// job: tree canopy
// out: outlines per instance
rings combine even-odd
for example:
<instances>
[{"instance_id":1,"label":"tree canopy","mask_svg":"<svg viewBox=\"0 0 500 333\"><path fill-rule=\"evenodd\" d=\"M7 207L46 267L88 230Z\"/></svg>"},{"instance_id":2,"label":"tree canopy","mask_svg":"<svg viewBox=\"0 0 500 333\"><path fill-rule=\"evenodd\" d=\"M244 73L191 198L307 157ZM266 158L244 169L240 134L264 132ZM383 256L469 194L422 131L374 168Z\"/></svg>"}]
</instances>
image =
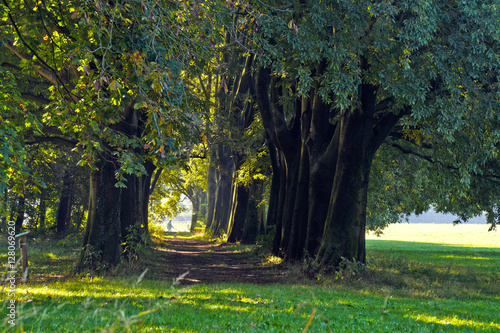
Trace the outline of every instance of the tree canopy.
<instances>
[{"instance_id":1,"label":"tree canopy","mask_svg":"<svg viewBox=\"0 0 500 333\"><path fill-rule=\"evenodd\" d=\"M234 2L230 1L36 1L2 2L0 84L2 88L1 115L2 150L0 158L2 195L11 191L22 194L30 171L26 163L26 144L47 141L72 147L80 156L79 166L87 165L93 170L90 177L88 218L80 267L97 268L88 259L96 254L101 262L111 266L119 262L119 245L134 224L147 233L149 196L162 170L187 193L190 178L203 185L199 174L185 174L182 182L175 170L195 154L208 159L205 190L206 202L206 224L215 235L227 232L229 240L254 242L256 236L275 226L273 252L290 260L313 257L315 267L336 267L344 258L365 262L365 228L377 230L411 212L421 212L433 206L439 211L456 213L464 220L485 211L493 228L499 219L500 173L498 154L500 137L499 88L500 22L498 2L466 1L267 1ZM26 91L23 80L42 85L40 90Z\"/></svg>"}]
</instances>

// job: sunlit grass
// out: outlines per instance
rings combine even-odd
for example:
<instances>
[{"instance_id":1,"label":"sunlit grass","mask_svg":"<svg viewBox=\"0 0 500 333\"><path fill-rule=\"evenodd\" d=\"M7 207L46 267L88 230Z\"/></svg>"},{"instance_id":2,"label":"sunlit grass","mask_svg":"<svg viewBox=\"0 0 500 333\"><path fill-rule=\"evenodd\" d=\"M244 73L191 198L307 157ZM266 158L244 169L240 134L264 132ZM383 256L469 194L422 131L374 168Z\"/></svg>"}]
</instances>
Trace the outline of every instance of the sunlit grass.
<instances>
[{"instance_id":1,"label":"sunlit grass","mask_svg":"<svg viewBox=\"0 0 500 333\"><path fill-rule=\"evenodd\" d=\"M368 239L367 244L367 271L345 279L338 279L334 276L320 276L312 280L304 277L299 284L290 280L285 284L262 285L240 284L228 284L173 286L171 277L156 276L153 266L160 256L169 255L159 248L148 250L142 264L151 268L139 282L142 271L130 272L125 275L96 276L91 274L47 281L34 279L26 285L18 285L16 291L18 321L15 327L6 326L5 322L0 323L0 331L35 332L302 332L311 318L308 332L492 332L500 330L498 311L500 307L500 248L491 246L481 247L476 244L486 244L483 239L469 239L470 246L435 242L427 243L416 237L404 240ZM56 242L35 242L29 247L31 271L67 276L78 254L77 247L66 245L59 247ZM252 247L236 245L220 247L225 251L250 252ZM0 300L7 300L6 292L0 294ZM268 264L280 258L267 257Z\"/></svg>"}]
</instances>

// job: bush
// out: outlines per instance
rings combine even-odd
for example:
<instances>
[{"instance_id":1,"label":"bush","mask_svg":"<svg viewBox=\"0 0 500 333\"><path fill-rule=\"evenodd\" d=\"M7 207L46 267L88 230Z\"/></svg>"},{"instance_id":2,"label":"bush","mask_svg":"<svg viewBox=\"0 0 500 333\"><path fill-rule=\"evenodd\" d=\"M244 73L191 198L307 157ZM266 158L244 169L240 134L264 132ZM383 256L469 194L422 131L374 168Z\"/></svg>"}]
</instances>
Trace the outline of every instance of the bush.
<instances>
[{"instance_id":1,"label":"bush","mask_svg":"<svg viewBox=\"0 0 500 333\"><path fill-rule=\"evenodd\" d=\"M257 236L255 250L254 249L255 253L258 257L266 257L272 253L273 242L276 230L276 226L270 226L272 227L267 227L266 233L262 235Z\"/></svg>"}]
</instances>

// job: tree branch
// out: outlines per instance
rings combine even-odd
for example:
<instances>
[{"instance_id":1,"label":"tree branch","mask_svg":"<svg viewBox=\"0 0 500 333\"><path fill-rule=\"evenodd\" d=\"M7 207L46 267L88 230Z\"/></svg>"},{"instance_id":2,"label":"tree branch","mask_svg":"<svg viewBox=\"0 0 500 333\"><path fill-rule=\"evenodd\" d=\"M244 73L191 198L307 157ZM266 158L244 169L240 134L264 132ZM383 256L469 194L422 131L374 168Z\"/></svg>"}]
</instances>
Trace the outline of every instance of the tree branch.
<instances>
[{"instance_id":1,"label":"tree branch","mask_svg":"<svg viewBox=\"0 0 500 333\"><path fill-rule=\"evenodd\" d=\"M49 104L50 102L50 100L42 96L31 94L33 93L22 93L21 96L26 99L39 103L44 104Z\"/></svg>"},{"instance_id":2,"label":"tree branch","mask_svg":"<svg viewBox=\"0 0 500 333\"><path fill-rule=\"evenodd\" d=\"M18 57L23 60L33 62L35 70L43 77L53 84L56 85L60 83L60 80L50 67L47 67L38 61L32 61L32 57L25 53L20 51L9 42L4 42L4 46L12 52ZM38 55L33 51L35 56L40 59Z\"/></svg>"},{"instance_id":3,"label":"tree branch","mask_svg":"<svg viewBox=\"0 0 500 333\"><path fill-rule=\"evenodd\" d=\"M76 98L66 86L65 82L57 75L57 71L47 64L30 45L26 42L21 33L15 21L10 12L10 8L6 0L2 0L6 8L7 6L7 14L11 23L15 30L17 35L23 44L38 60L33 62L35 64L34 68L39 74L50 82L55 85L61 84L63 88L68 94L72 99L76 101ZM32 61L32 57L20 51L12 44L8 42L4 42L4 44L9 50L15 54L20 58L28 61Z\"/></svg>"},{"instance_id":4,"label":"tree branch","mask_svg":"<svg viewBox=\"0 0 500 333\"><path fill-rule=\"evenodd\" d=\"M68 139L56 136L34 136L34 140L30 141L25 141L25 145L30 145L37 144L45 142L50 142L63 145L74 148L76 146L78 142L73 140Z\"/></svg>"},{"instance_id":5,"label":"tree branch","mask_svg":"<svg viewBox=\"0 0 500 333\"><path fill-rule=\"evenodd\" d=\"M390 143L391 146L398 149L399 150L403 153L406 154L410 154L416 156L425 160L433 164L436 163L432 157L427 155L422 154L418 152L408 149L398 144L393 142L394 143ZM454 168L452 169L456 169L458 168Z\"/></svg>"},{"instance_id":6,"label":"tree branch","mask_svg":"<svg viewBox=\"0 0 500 333\"><path fill-rule=\"evenodd\" d=\"M19 66L6 62L2 62L0 65L1 67L5 67L13 69L17 71L22 71L22 67L21 69Z\"/></svg>"},{"instance_id":7,"label":"tree branch","mask_svg":"<svg viewBox=\"0 0 500 333\"><path fill-rule=\"evenodd\" d=\"M163 170L163 168L159 168L155 174L155 175L152 182L151 183L149 190L149 195L153 195L152 194L155 188L161 174Z\"/></svg>"}]
</instances>

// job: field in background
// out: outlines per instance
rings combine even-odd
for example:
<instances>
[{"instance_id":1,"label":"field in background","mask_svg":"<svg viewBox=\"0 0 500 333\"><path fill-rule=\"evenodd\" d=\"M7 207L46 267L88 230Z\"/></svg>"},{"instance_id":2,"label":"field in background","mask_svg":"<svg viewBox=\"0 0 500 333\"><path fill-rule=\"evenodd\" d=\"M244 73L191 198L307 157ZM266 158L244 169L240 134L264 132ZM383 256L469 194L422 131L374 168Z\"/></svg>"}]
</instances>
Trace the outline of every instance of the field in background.
<instances>
[{"instance_id":1,"label":"field in background","mask_svg":"<svg viewBox=\"0 0 500 333\"><path fill-rule=\"evenodd\" d=\"M443 244L456 245L471 247L500 248L500 231L492 231L488 232L488 224L460 224L456 225L448 224L432 224L422 223L414 224L402 223L400 224L393 224L384 230L380 238L373 234L368 234L366 237L369 246L371 240L384 240L391 241L414 242Z\"/></svg>"}]
</instances>

